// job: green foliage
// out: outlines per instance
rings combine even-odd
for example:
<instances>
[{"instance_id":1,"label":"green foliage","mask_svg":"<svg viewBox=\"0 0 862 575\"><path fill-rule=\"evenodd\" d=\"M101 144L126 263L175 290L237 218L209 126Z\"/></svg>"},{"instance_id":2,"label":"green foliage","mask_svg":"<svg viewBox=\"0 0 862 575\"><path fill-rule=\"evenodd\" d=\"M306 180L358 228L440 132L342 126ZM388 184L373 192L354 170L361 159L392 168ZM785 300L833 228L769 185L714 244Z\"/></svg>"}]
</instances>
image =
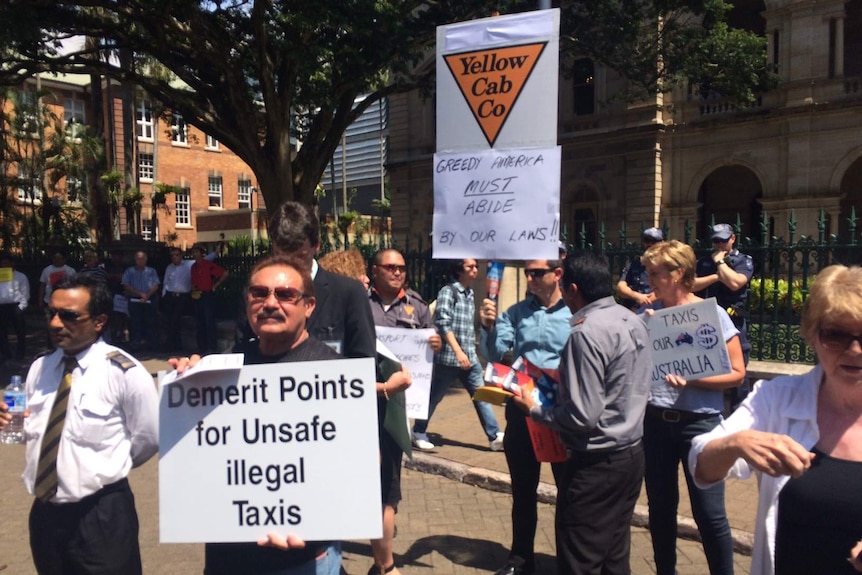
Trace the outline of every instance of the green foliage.
<instances>
[{"instance_id":1,"label":"green foliage","mask_svg":"<svg viewBox=\"0 0 862 575\"><path fill-rule=\"evenodd\" d=\"M803 300L802 284L801 280L796 280L791 283L784 279L779 279L777 282L771 278L762 279L755 277L751 279L748 304L752 314L760 315L761 309L767 319L777 313L780 318L788 317L799 318L802 312ZM814 281L815 275L808 279L809 284Z\"/></svg>"},{"instance_id":2,"label":"green foliage","mask_svg":"<svg viewBox=\"0 0 862 575\"><path fill-rule=\"evenodd\" d=\"M237 235L229 239L227 243L228 253L235 256L238 255L245 256L252 255L253 251L253 243L252 238L248 235Z\"/></svg>"},{"instance_id":3,"label":"green foliage","mask_svg":"<svg viewBox=\"0 0 862 575\"><path fill-rule=\"evenodd\" d=\"M576 58L590 56L619 72L632 83L633 91L628 97L669 91L679 85L687 83L700 86L703 96L716 93L744 104L754 102L757 93L775 85L775 78L767 69L766 40L753 32L730 28L725 21L731 6L723 0L584 0L563 3L562 55Z\"/></svg>"},{"instance_id":4,"label":"green foliage","mask_svg":"<svg viewBox=\"0 0 862 575\"><path fill-rule=\"evenodd\" d=\"M152 99L177 112L237 153L253 169L267 205L275 206L288 199L312 203L317 184L345 129L368 107L391 94L432 86L435 67L422 65L433 52L438 25L487 16L498 10L509 13L535 9L535 0L246 0L7 0L0 22L0 83L17 83L20 75L49 70L103 75L139 85ZM722 0L583 0L562 3L562 56L590 56L616 70L647 94L668 90L683 80L693 81L725 96L749 102L766 81L763 41L721 25L728 7ZM100 44L63 54L56 53L56 38L77 35L100 39ZM118 45L131 59L105 57ZM298 150L290 143L298 138L303 142ZM353 102L362 94L368 95L358 105Z\"/></svg>"}]
</instances>

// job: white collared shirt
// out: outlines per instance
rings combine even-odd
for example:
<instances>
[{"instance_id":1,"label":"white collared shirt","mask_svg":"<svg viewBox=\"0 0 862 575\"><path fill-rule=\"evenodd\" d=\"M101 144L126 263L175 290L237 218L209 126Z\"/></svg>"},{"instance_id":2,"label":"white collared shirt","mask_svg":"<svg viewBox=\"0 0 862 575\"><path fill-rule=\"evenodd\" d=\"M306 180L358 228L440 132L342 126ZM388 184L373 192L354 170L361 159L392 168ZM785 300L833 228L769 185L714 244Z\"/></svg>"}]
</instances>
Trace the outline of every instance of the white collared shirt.
<instances>
[{"instance_id":1,"label":"white collared shirt","mask_svg":"<svg viewBox=\"0 0 862 575\"><path fill-rule=\"evenodd\" d=\"M57 467L59 482L58 490L52 501L56 503L74 502L126 477L131 468L142 464L158 451L158 396L152 377L140 363L132 358L134 365L124 371L119 365L107 358L108 354L119 349L100 340L76 356L78 365L73 372L73 381L58 453ZM25 421L26 449L23 478L26 490L33 495L41 445L55 397L63 372L63 350L56 350L49 355L38 358L29 370L26 385L30 415Z\"/></svg>"},{"instance_id":2,"label":"white collared shirt","mask_svg":"<svg viewBox=\"0 0 862 575\"><path fill-rule=\"evenodd\" d=\"M818 365L805 374L758 381L752 392L730 417L709 432L695 437L689 455L689 464L692 476L696 474L697 458L708 442L744 430L755 430L788 435L808 450L812 449L819 439L819 428L817 424L817 402L818 392L823 376L823 369ZM752 553L751 575L772 575L774 571L774 557L779 495L790 476L773 477L757 472L759 487L759 496ZM739 458L729 471L727 477L747 479L754 471L745 460ZM695 481L700 488L714 485Z\"/></svg>"},{"instance_id":3,"label":"white collared shirt","mask_svg":"<svg viewBox=\"0 0 862 575\"><path fill-rule=\"evenodd\" d=\"M162 294L166 292L189 293L192 291L191 277L191 268L195 260L183 260L180 264L176 265L172 263L167 266L165 270Z\"/></svg>"},{"instance_id":4,"label":"white collared shirt","mask_svg":"<svg viewBox=\"0 0 862 575\"><path fill-rule=\"evenodd\" d=\"M9 304L16 303L21 311L25 310L28 304L30 295L30 287L28 278L21 271L13 270L11 280L6 282L0 282L0 304Z\"/></svg>"}]
</instances>

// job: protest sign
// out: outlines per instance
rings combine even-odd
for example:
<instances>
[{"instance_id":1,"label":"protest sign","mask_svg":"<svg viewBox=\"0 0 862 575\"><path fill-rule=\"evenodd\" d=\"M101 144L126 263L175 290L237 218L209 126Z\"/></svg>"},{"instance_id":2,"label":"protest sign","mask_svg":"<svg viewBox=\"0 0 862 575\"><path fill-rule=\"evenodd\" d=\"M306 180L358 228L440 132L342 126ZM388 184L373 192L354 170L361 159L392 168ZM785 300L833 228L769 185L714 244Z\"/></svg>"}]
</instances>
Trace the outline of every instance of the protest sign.
<instances>
[{"instance_id":1,"label":"protest sign","mask_svg":"<svg viewBox=\"0 0 862 575\"><path fill-rule=\"evenodd\" d=\"M269 532L294 533L307 540L370 539L382 536L375 365L372 358L311 362L273 363L202 373L160 387L160 541L164 543L199 542L255 542Z\"/></svg>"},{"instance_id":2,"label":"protest sign","mask_svg":"<svg viewBox=\"0 0 862 575\"><path fill-rule=\"evenodd\" d=\"M656 310L652 316L642 315L648 327L654 367L652 379L653 383L664 381L666 374L677 374L688 380L693 380L718 375L726 374L732 371L724 335L722 331L715 299L711 298L697 303Z\"/></svg>"},{"instance_id":3,"label":"protest sign","mask_svg":"<svg viewBox=\"0 0 862 575\"><path fill-rule=\"evenodd\" d=\"M453 154L434 154L434 169L433 258L515 259L557 259L559 243L560 147L541 149L486 150Z\"/></svg>"},{"instance_id":4,"label":"protest sign","mask_svg":"<svg viewBox=\"0 0 862 575\"><path fill-rule=\"evenodd\" d=\"M407 416L411 418L426 419L428 413L432 370L433 352L428 343L428 338L437 332L433 329L413 329L376 326L377 339L387 347L410 372L412 381L411 386L405 391Z\"/></svg>"},{"instance_id":5,"label":"protest sign","mask_svg":"<svg viewBox=\"0 0 862 575\"><path fill-rule=\"evenodd\" d=\"M557 142L557 96L559 48L559 9L553 9L487 18L437 27L437 152L447 152L499 148L555 146Z\"/></svg>"}]
</instances>

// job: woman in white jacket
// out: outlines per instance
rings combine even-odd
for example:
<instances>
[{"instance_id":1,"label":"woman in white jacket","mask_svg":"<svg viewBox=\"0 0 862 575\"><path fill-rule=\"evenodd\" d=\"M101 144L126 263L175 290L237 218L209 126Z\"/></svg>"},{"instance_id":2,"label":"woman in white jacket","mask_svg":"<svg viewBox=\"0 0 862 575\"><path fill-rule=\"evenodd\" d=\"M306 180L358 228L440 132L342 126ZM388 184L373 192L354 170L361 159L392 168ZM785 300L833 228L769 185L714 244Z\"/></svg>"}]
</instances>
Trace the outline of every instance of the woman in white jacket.
<instances>
[{"instance_id":1,"label":"woman in white jacket","mask_svg":"<svg viewBox=\"0 0 862 575\"><path fill-rule=\"evenodd\" d=\"M735 413L715 429L695 438L688 458L698 487L708 487L728 477L747 478L753 472L759 475L759 495L751 575L836 574L862 572L861 544L857 542L862 535L862 396L862 268L836 265L824 269L817 277L804 308L800 333L816 352L820 363L806 374L758 382L756 388Z\"/></svg>"}]
</instances>

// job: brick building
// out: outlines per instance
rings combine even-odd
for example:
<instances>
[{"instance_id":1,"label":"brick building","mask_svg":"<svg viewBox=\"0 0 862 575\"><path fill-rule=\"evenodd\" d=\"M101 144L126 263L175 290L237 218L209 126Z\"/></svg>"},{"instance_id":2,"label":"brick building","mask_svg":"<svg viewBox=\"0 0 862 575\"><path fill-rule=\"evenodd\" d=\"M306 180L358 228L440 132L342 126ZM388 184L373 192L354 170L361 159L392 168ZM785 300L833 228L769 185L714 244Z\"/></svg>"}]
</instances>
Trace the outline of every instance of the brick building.
<instances>
[{"instance_id":1,"label":"brick building","mask_svg":"<svg viewBox=\"0 0 862 575\"><path fill-rule=\"evenodd\" d=\"M127 209L123 206L119 218L119 232L186 248L197 242L212 244L242 235L255 239L265 234L265 207L254 175L241 159L215 139L189 124L180 115L158 114L152 102L138 93L133 111L134 119L126 122L134 128L130 158L135 188L140 191L139 212L126 218ZM40 102L69 128L80 129L92 124L93 110L91 103L90 77L83 75L43 75L24 80L18 90L19 100L37 92L41 94ZM102 87L107 169L123 174L127 160L125 147L122 90L117 83L104 81ZM61 178L47 190L49 178L33 183L32 198L22 189L12 199L25 208L27 203L39 205L50 198L55 204L80 201L78 192L85 184L76 177ZM3 170L20 177L26 166L6 165ZM170 186L177 193L167 193L161 205L158 184ZM9 99L5 112L11 112Z\"/></svg>"}]
</instances>

